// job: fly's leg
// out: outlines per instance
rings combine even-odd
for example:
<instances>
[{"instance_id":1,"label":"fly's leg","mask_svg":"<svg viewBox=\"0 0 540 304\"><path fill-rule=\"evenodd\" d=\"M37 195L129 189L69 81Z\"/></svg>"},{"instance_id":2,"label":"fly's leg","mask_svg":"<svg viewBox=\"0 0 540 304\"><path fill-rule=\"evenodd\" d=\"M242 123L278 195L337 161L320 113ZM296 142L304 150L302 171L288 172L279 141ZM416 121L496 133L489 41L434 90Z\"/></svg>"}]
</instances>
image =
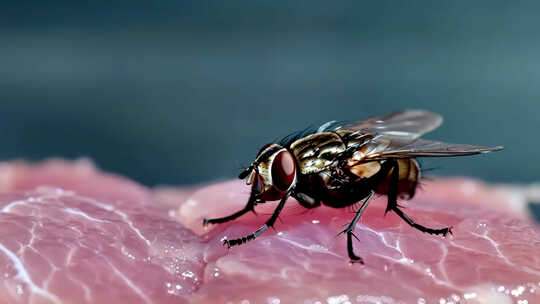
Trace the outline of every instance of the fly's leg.
<instances>
[{"instance_id":1,"label":"fly's leg","mask_svg":"<svg viewBox=\"0 0 540 304\"><path fill-rule=\"evenodd\" d=\"M399 167L397 161L392 160L393 168L388 195L388 199L387 212L391 210L393 211L400 217L409 225L414 228L422 232L431 234L438 235L446 236L448 233L452 234L451 227L448 227L440 229L435 229L426 227L422 225L416 223L401 210L397 204L398 189L399 173Z\"/></svg>"},{"instance_id":2,"label":"fly's leg","mask_svg":"<svg viewBox=\"0 0 540 304\"><path fill-rule=\"evenodd\" d=\"M412 227L417 229L423 232L436 235L440 235L445 236L449 233L452 234L452 230L451 232L452 227L448 227L440 229L434 229L426 227L416 223L401 210L397 207L393 209L393 211Z\"/></svg>"},{"instance_id":3,"label":"fly's leg","mask_svg":"<svg viewBox=\"0 0 540 304\"><path fill-rule=\"evenodd\" d=\"M270 227L274 227L273 226L284 206L288 198L289 194L288 192L281 200L270 218L263 226L258 229L253 233L241 238L229 240L225 240L224 243L230 248L234 246L240 245L249 241L253 240Z\"/></svg>"},{"instance_id":4,"label":"fly's leg","mask_svg":"<svg viewBox=\"0 0 540 304\"><path fill-rule=\"evenodd\" d=\"M256 205L257 199L256 194L252 193L245 207L242 209L228 216L223 217L219 218L207 219L206 217L203 221L203 226L205 226L209 224L218 224L227 222L235 219L251 211L254 212L254 206Z\"/></svg>"},{"instance_id":5,"label":"fly's leg","mask_svg":"<svg viewBox=\"0 0 540 304\"><path fill-rule=\"evenodd\" d=\"M395 160L389 160L384 164L388 165L388 171L392 170L391 180L390 181L389 186L387 206L385 211L385 215L390 211L398 209L397 200L398 193L399 173L399 163Z\"/></svg>"},{"instance_id":6,"label":"fly's leg","mask_svg":"<svg viewBox=\"0 0 540 304\"><path fill-rule=\"evenodd\" d=\"M374 194L374 191L371 191L368 196L364 201L352 220L349 224L341 233L347 233L347 245L348 255L352 263L357 263L364 264L363 259L354 253L352 237L358 238L354 235L353 230L361 215L364 211Z\"/></svg>"}]
</instances>

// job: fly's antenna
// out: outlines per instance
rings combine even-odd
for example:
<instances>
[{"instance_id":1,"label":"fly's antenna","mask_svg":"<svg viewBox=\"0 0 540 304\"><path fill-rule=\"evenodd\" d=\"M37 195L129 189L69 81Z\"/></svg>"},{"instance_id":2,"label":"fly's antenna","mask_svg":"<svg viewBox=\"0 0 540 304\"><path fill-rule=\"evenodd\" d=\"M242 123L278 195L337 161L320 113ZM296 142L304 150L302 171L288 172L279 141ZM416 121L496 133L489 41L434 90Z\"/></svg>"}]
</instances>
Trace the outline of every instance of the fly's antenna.
<instances>
[{"instance_id":1,"label":"fly's antenna","mask_svg":"<svg viewBox=\"0 0 540 304\"><path fill-rule=\"evenodd\" d=\"M238 178L240 179L244 179L250 174L254 167L253 163L252 165L251 165L247 168L242 171L239 175Z\"/></svg>"}]
</instances>

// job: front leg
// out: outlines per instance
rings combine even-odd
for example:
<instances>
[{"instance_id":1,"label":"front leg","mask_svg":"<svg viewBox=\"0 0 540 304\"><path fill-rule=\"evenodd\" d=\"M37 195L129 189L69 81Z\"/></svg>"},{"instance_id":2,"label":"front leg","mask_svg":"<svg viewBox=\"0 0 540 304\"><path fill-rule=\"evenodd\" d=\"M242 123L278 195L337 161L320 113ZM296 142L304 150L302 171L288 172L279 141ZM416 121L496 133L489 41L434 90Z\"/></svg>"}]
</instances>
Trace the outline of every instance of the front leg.
<instances>
[{"instance_id":1,"label":"front leg","mask_svg":"<svg viewBox=\"0 0 540 304\"><path fill-rule=\"evenodd\" d=\"M281 200L276 208L273 213L271 217L263 226L258 229L253 233L241 238L230 240L225 240L224 242L228 247L228 248L245 243L249 241L253 240L270 227L274 227L273 226L284 206L290 194L291 193L287 193Z\"/></svg>"},{"instance_id":2,"label":"front leg","mask_svg":"<svg viewBox=\"0 0 540 304\"><path fill-rule=\"evenodd\" d=\"M205 226L209 224L215 224L224 223L235 219L241 216L250 211L255 212L253 207L257 204L258 197L252 190L252 192L248 201L245 207L242 209L228 216L223 217L219 218L207 219L206 217L203 221L203 225Z\"/></svg>"}]
</instances>

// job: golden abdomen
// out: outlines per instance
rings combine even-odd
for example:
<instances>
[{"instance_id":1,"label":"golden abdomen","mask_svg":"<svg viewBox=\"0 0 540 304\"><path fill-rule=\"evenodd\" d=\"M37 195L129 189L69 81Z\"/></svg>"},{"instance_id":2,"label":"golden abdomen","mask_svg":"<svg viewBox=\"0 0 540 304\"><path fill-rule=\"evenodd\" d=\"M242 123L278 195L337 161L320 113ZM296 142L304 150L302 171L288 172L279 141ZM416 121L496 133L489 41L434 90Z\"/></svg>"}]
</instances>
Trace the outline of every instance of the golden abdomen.
<instances>
[{"instance_id":1,"label":"golden abdomen","mask_svg":"<svg viewBox=\"0 0 540 304\"><path fill-rule=\"evenodd\" d=\"M420 170L418 162L413 159L396 159L399 168L398 189L398 196L401 197L411 198L413 197L420 178ZM349 168L350 172L361 178L369 178L376 174L381 168L381 163L385 161L373 161L371 162L361 163ZM394 168L392 168L388 173L385 179L377 185L375 192L382 194L388 194L390 182L391 182Z\"/></svg>"}]
</instances>

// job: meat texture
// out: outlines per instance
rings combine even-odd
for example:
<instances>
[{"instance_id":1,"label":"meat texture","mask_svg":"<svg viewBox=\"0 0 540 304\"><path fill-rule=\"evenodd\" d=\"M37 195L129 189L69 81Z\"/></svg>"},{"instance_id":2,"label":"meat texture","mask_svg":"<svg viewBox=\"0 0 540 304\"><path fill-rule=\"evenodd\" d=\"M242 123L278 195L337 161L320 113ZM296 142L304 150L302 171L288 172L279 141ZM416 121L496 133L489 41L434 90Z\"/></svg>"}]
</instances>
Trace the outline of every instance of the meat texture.
<instances>
[{"instance_id":1,"label":"meat texture","mask_svg":"<svg viewBox=\"0 0 540 304\"><path fill-rule=\"evenodd\" d=\"M405 212L420 223L437 228L452 225L454 234L446 238L424 234L412 228L392 213L384 215L385 199L381 196L372 202L355 228L355 252L365 260L365 265L348 263L345 236L338 234L352 217L353 208L335 209L324 207L305 211L291 198L275 226L250 243L229 249L222 246L223 237L236 238L252 232L265 222L277 204L269 203L257 207L257 215L250 213L230 223L202 228L202 218L228 215L244 206L250 190L238 180L201 187L149 189L121 177L96 170L88 161L69 162L54 160L39 164L5 163L0 165L0 303L336 303L540 303L540 228L527 218L523 196L508 187L501 189L467 179L442 179L426 184L412 201L402 202Z\"/></svg>"},{"instance_id":2,"label":"meat texture","mask_svg":"<svg viewBox=\"0 0 540 304\"><path fill-rule=\"evenodd\" d=\"M205 245L198 236L168 215L168 210L153 202L150 190L120 177L99 173L86 160L72 164L57 160L34 166L22 164L4 164L1 168L4 191L0 196L0 272L2 279L0 286L0 302L19 303L183 303L199 288L204 270L203 252Z\"/></svg>"}]
</instances>

